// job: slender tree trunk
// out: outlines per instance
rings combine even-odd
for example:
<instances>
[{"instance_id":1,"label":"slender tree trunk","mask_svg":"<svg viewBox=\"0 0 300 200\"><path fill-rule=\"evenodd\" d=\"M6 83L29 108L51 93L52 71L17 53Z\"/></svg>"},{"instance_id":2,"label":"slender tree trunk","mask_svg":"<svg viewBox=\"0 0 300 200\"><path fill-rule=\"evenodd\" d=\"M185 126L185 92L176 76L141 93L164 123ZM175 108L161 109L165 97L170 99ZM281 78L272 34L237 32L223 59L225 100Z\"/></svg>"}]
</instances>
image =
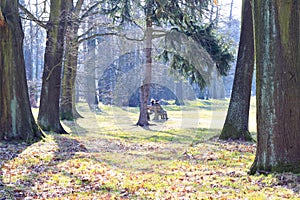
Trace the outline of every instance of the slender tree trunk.
<instances>
[{"instance_id":1,"label":"slender tree trunk","mask_svg":"<svg viewBox=\"0 0 300 200\"><path fill-rule=\"evenodd\" d=\"M252 15L251 0L243 0L243 13L241 32L237 62L231 97L226 119L221 133L220 138L225 140L230 139L239 140L237 139L248 140L252 140L251 135L248 129L249 110L250 104L251 90L253 73L254 65L254 51L253 24Z\"/></svg>"},{"instance_id":2,"label":"slender tree trunk","mask_svg":"<svg viewBox=\"0 0 300 200\"><path fill-rule=\"evenodd\" d=\"M80 11L84 0L78 0L76 6L72 8L68 14L69 15L68 20L68 24L66 32L66 38L65 57L66 59L64 63L62 83L62 89L60 109L60 116L62 120L73 120L82 116L77 112L75 104L75 83L77 71L78 49L78 41L79 19L78 21Z\"/></svg>"},{"instance_id":3,"label":"slender tree trunk","mask_svg":"<svg viewBox=\"0 0 300 200\"><path fill-rule=\"evenodd\" d=\"M231 0L230 8L230 12L229 16L228 21L231 22L233 18L232 19L233 8L234 0Z\"/></svg>"},{"instance_id":4,"label":"slender tree trunk","mask_svg":"<svg viewBox=\"0 0 300 200\"><path fill-rule=\"evenodd\" d=\"M300 29L300 2L293 0L285 0L278 1L266 0L262 1L254 0L253 3L254 9L255 37L257 77L257 147L256 158L251 168L250 173L265 171L277 172L290 171L300 174L300 147L299 143L300 139L300 108L299 104L300 100L300 39L299 35Z\"/></svg>"},{"instance_id":5,"label":"slender tree trunk","mask_svg":"<svg viewBox=\"0 0 300 200\"><path fill-rule=\"evenodd\" d=\"M33 35L34 37L33 30L33 24L31 20L30 23L30 38L31 36L30 41L30 63L28 67L28 78L26 79L33 80L34 75L33 72L33 52L34 46L33 42L34 40Z\"/></svg>"},{"instance_id":6,"label":"slender tree trunk","mask_svg":"<svg viewBox=\"0 0 300 200\"><path fill-rule=\"evenodd\" d=\"M60 115L62 120L72 120L81 117L81 116L77 111L75 104L75 83L77 71L77 67L78 51L77 41L71 41L75 39L68 38L72 40L68 40L67 38L66 42L70 42L70 44L68 48L69 51L66 56L66 61L64 64L63 74L62 85L62 93L61 100Z\"/></svg>"},{"instance_id":7,"label":"slender tree trunk","mask_svg":"<svg viewBox=\"0 0 300 200\"><path fill-rule=\"evenodd\" d=\"M32 57L33 53L33 47L32 36L30 39L30 43L26 45L25 43L24 48L24 54L25 62L26 76L28 80L32 81L33 79L33 61ZM33 35L32 32L32 27L30 27L30 34ZM30 26L32 26L32 23L30 23Z\"/></svg>"},{"instance_id":8,"label":"slender tree trunk","mask_svg":"<svg viewBox=\"0 0 300 200\"><path fill-rule=\"evenodd\" d=\"M175 102L176 105L180 106L184 105L183 96L183 82L184 81L180 80L178 82L177 81L175 86L176 88L176 96L177 98Z\"/></svg>"},{"instance_id":9,"label":"slender tree trunk","mask_svg":"<svg viewBox=\"0 0 300 200\"><path fill-rule=\"evenodd\" d=\"M1 0L0 3L0 84L0 140L20 140L30 142L38 140L42 138L43 134L36 124L31 111L29 100L27 83L26 82L26 76L23 49L23 39L24 37L18 10L18 0Z\"/></svg>"},{"instance_id":10,"label":"slender tree trunk","mask_svg":"<svg viewBox=\"0 0 300 200\"><path fill-rule=\"evenodd\" d=\"M40 67L39 63L40 57L39 53L40 55L40 50L39 41L41 40L39 32L39 27L37 24L35 30L35 35L38 39L35 40L35 66L36 64L35 69L35 80L38 81L36 80L40 81L39 70ZM36 16L38 16L38 0L36 0L36 4L35 6L36 12ZM36 96L36 101L38 97L37 93L35 96Z\"/></svg>"},{"instance_id":11,"label":"slender tree trunk","mask_svg":"<svg viewBox=\"0 0 300 200\"><path fill-rule=\"evenodd\" d=\"M86 76L85 79L85 88L86 86L85 93L85 97L90 109L93 111L94 111L95 107L95 100L96 86L95 82L96 78L95 72L95 68L96 62L95 64L96 56L96 39L89 39L87 42L87 53L88 51L87 61L84 68ZM94 16L90 16L89 19L89 29L92 24L94 19ZM94 33L90 33L90 35L92 34Z\"/></svg>"},{"instance_id":12,"label":"slender tree trunk","mask_svg":"<svg viewBox=\"0 0 300 200\"><path fill-rule=\"evenodd\" d=\"M66 13L65 6L66 8L66 3L61 0L51 0L50 11L50 17L49 21L47 25L47 39L44 64L43 77L40 106L38 117L39 124L43 130L48 131L52 131L58 133L67 133L63 128L60 122L59 109L59 104L61 81L62 63L64 43L65 27L65 22L64 17Z\"/></svg>"},{"instance_id":13,"label":"slender tree trunk","mask_svg":"<svg viewBox=\"0 0 300 200\"><path fill-rule=\"evenodd\" d=\"M152 9L151 7L153 3L153 0L149 0L147 3L146 24L146 46L145 50L146 58L145 73L145 77L143 81L143 85L141 86L140 101L140 112L139 119L137 123L137 125L142 126L148 126L149 124L147 116L147 106L149 98L150 92L151 81L152 67Z\"/></svg>"},{"instance_id":14,"label":"slender tree trunk","mask_svg":"<svg viewBox=\"0 0 300 200\"><path fill-rule=\"evenodd\" d=\"M94 110L95 97L96 89L95 78L96 80L95 73L95 68L96 44L96 40L94 39L90 39L92 40L88 40L87 44L88 52L88 60L85 66L86 80L86 89L85 94L86 100L91 110Z\"/></svg>"},{"instance_id":15,"label":"slender tree trunk","mask_svg":"<svg viewBox=\"0 0 300 200\"><path fill-rule=\"evenodd\" d=\"M215 11L214 12L215 5L213 4L211 5L210 16L210 22L211 22L215 19L213 19Z\"/></svg>"}]
</instances>

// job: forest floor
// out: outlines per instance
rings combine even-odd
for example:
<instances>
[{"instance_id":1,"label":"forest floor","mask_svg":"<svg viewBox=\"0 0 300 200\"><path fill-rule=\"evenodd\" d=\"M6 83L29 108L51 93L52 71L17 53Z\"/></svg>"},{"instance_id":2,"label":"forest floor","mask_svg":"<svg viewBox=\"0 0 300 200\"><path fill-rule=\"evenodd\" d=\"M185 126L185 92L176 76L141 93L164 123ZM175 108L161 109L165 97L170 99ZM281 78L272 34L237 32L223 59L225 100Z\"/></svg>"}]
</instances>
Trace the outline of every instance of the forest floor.
<instances>
[{"instance_id":1,"label":"forest floor","mask_svg":"<svg viewBox=\"0 0 300 200\"><path fill-rule=\"evenodd\" d=\"M50 134L42 141L29 145L22 143L0 143L0 200L9 199L119 199L300 199L300 175L286 173L248 176L248 171L254 159L256 147L255 143L224 141L217 139L224 121L228 100L216 101L190 101L184 106L164 106L168 113L170 119L166 121L151 121L151 126L144 128L134 125L138 118L138 108L120 108L101 105L101 112L96 113L88 110L86 105L82 103L78 105L78 109L84 117L73 122L63 122L65 127L72 134L68 135ZM255 105L251 104L250 130L255 138Z\"/></svg>"}]
</instances>

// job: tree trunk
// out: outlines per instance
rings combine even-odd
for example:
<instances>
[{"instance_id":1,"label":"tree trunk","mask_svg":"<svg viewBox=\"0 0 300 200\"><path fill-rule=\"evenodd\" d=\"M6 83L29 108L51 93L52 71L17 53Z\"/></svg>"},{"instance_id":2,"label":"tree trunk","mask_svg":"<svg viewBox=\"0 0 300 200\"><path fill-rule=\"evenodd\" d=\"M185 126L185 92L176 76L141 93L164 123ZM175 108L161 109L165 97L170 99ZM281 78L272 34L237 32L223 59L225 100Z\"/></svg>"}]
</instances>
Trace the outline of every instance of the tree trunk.
<instances>
[{"instance_id":1,"label":"tree trunk","mask_svg":"<svg viewBox=\"0 0 300 200\"><path fill-rule=\"evenodd\" d=\"M299 143L300 139L300 108L299 104L300 100L300 39L299 35L300 27L300 2L293 0L276 1L268 0L263 1L253 0L254 9L255 37L257 76L257 147L256 158L251 168L250 173L265 171L277 172L290 171L300 174L300 147Z\"/></svg>"},{"instance_id":2,"label":"tree trunk","mask_svg":"<svg viewBox=\"0 0 300 200\"><path fill-rule=\"evenodd\" d=\"M61 120L72 120L81 117L81 116L77 111L75 104L75 83L77 71L77 67L78 51L77 41L71 41L67 39L66 42L70 41L70 45L66 45L69 47L65 47L70 51L66 54L66 60L64 64L62 83L62 90L61 103L60 112Z\"/></svg>"},{"instance_id":3,"label":"tree trunk","mask_svg":"<svg viewBox=\"0 0 300 200\"><path fill-rule=\"evenodd\" d=\"M41 66L40 61L40 48L39 41L41 41L39 27L40 26L36 25L35 36L38 38L36 39L35 40L35 80L36 80L40 81L40 77L39 72L41 67L39 66ZM38 0L36 0L35 8L36 10L36 16L38 16L38 9L39 3L38 5ZM38 94L35 94L35 100L39 99L38 98Z\"/></svg>"},{"instance_id":4,"label":"tree trunk","mask_svg":"<svg viewBox=\"0 0 300 200\"><path fill-rule=\"evenodd\" d=\"M96 62L95 64L96 56L96 39L92 38L92 39L87 40L87 51L88 53L87 60L84 67L84 71L86 76L85 79L85 97L90 109L90 110L95 111L95 104L96 86L95 82L96 78L96 66L95 68ZM94 16L89 16L89 21L88 28L92 28L91 27L94 21ZM89 34L90 37L94 33L92 30Z\"/></svg>"},{"instance_id":5,"label":"tree trunk","mask_svg":"<svg viewBox=\"0 0 300 200\"><path fill-rule=\"evenodd\" d=\"M234 0L231 0L230 8L230 12L229 16L228 21L231 22L233 18L232 16L233 12L233 8ZM244 3L244 2L243 1L243 3ZM230 24L231 24L231 23L230 22Z\"/></svg>"},{"instance_id":6,"label":"tree trunk","mask_svg":"<svg viewBox=\"0 0 300 200\"><path fill-rule=\"evenodd\" d=\"M251 4L251 0L244 0L243 5L241 33L237 62L231 97L226 119L220 137L220 139L226 140L231 139L236 140L240 139L245 140L253 140L248 129L249 112L250 102L252 81L254 65L254 47L252 11Z\"/></svg>"},{"instance_id":7,"label":"tree trunk","mask_svg":"<svg viewBox=\"0 0 300 200\"><path fill-rule=\"evenodd\" d=\"M49 21L47 25L47 40L45 54L44 67L42 81L42 89L41 94L40 107L38 116L38 120L39 124L43 130L48 131L52 131L58 133L67 133L63 128L60 122L59 109L59 104L61 81L62 63L64 43L65 27L65 19L64 21L65 9L66 3L61 0L51 0L50 11L50 16Z\"/></svg>"},{"instance_id":8,"label":"tree trunk","mask_svg":"<svg viewBox=\"0 0 300 200\"><path fill-rule=\"evenodd\" d=\"M142 126L148 126L149 124L147 116L147 106L149 98L150 92L151 81L152 67L152 10L153 0L149 0L147 3L146 16L146 46L145 51L146 58L145 73L145 77L143 81L143 85L141 86L140 101L140 112L139 119L137 123L137 125Z\"/></svg>"},{"instance_id":9,"label":"tree trunk","mask_svg":"<svg viewBox=\"0 0 300 200\"><path fill-rule=\"evenodd\" d=\"M95 61L96 57L96 39L91 39L87 41L88 55L88 60L86 64L85 65L86 83L85 81L86 86L85 93L86 100L91 110L94 111L95 107L95 100L96 86L95 82L96 78L95 65L96 65Z\"/></svg>"},{"instance_id":10,"label":"tree trunk","mask_svg":"<svg viewBox=\"0 0 300 200\"><path fill-rule=\"evenodd\" d=\"M180 80L178 82L177 81L175 86L176 88L176 98L175 103L177 106L181 106L184 105L183 94L183 82L184 81Z\"/></svg>"},{"instance_id":11,"label":"tree trunk","mask_svg":"<svg viewBox=\"0 0 300 200\"><path fill-rule=\"evenodd\" d=\"M35 141L40 139L44 136L36 124L32 114L29 101L28 90L26 79L25 64L23 52L23 40L24 36L18 10L18 0L1 0L0 3L0 84L0 140L19 140L27 142Z\"/></svg>"},{"instance_id":12,"label":"tree trunk","mask_svg":"<svg viewBox=\"0 0 300 200\"><path fill-rule=\"evenodd\" d=\"M60 108L60 114L61 120L73 120L78 118L82 116L77 112L75 104L75 83L77 71L78 49L78 38L79 22L78 17L79 19L79 13L83 3L83 0L78 1L75 8L72 4L72 9L68 13L69 17L68 18L68 24L66 32L66 38L65 57L66 59L64 63L62 83L62 90Z\"/></svg>"}]
</instances>

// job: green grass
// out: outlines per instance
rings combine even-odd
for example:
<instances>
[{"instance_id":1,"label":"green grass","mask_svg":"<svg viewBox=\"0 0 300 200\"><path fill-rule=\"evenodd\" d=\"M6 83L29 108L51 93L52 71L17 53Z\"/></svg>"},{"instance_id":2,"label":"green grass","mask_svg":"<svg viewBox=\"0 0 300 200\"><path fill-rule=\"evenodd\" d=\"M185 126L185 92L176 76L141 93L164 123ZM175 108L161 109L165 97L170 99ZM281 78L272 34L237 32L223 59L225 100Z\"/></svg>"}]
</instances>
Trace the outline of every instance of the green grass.
<instances>
[{"instance_id":1,"label":"green grass","mask_svg":"<svg viewBox=\"0 0 300 200\"><path fill-rule=\"evenodd\" d=\"M184 106L179 107L172 105L164 106L171 120L165 121L151 121L151 126L146 129L135 125L138 118L138 108L117 107L100 105L102 112L97 114L89 111L86 104L78 103L78 109L84 117L73 122L62 122L73 133L69 135L61 135L49 134L45 140L29 146L16 146L12 144L0 144L8 147L9 151L17 156L2 162L0 174L0 198L14 199L18 195L22 198L29 197L35 199L295 199L300 198L297 176L290 174L274 174L267 176L256 175L251 177L247 173L254 159L255 153L255 143L225 142L217 139L223 124L229 100L188 101ZM255 105L251 103L250 130L255 130ZM282 183L283 179L288 180L288 184ZM38 110L34 110L35 116Z\"/></svg>"}]
</instances>

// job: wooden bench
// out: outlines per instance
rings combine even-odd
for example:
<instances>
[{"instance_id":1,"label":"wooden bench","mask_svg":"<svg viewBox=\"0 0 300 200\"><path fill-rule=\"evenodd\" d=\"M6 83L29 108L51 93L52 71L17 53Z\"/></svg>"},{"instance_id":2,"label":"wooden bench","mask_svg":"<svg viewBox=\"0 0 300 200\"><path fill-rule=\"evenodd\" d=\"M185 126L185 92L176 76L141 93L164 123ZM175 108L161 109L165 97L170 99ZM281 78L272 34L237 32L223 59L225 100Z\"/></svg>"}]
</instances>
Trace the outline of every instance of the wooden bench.
<instances>
[{"instance_id":1,"label":"wooden bench","mask_svg":"<svg viewBox=\"0 0 300 200\"><path fill-rule=\"evenodd\" d=\"M150 114L154 113L154 117L153 120L159 120L159 116L162 119L168 120L167 112L158 104L153 104L155 105L151 105L147 106L148 119L150 120Z\"/></svg>"}]
</instances>

